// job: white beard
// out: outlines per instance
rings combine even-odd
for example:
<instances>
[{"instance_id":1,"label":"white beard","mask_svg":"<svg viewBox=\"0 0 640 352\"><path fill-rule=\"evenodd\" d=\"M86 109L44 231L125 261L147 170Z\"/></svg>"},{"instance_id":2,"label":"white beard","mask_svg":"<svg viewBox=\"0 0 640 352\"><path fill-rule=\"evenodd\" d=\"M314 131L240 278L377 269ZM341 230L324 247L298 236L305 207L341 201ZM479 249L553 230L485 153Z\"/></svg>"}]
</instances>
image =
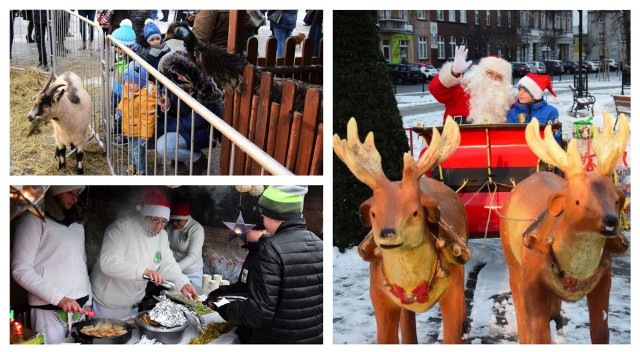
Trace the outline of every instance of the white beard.
<instances>
[{"instance_id":1,"label":"white beard","mask_svg":"<svg viewBox=\"0 0 640 352\"><path fill-rule=\"evenodd\" d=\"M476 124L506 123L506 115L515 99L515 94L510 82L501 82L492 80L485 75L483 70L477 67L477 66L465 75L462 82L465 86L465 90L469 95L469 115L466 121Z\"/></svg>"}]
</instances>

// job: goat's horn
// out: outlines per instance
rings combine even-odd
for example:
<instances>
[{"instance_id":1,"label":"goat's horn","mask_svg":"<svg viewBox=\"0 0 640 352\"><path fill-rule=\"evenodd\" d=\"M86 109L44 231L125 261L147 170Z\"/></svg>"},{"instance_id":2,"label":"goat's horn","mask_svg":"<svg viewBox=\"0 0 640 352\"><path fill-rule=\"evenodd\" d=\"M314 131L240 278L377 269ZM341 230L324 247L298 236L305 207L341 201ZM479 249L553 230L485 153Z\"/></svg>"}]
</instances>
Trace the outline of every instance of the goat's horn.
<instances>
[{"instance_id":1,"label":"goat's horn","mask_svg":"<svg viewBox=\"0 0 640 352\"><path fill-rule=\"evenodd\" d=\"M42 91L46 91L49 87L55 76L53 72L51 72L51 73L48 80L44 86L43 88L42 86Z\"/></svg>"},{"instance_id":2,"label":"goat's horn","mask_svg":"<svg viewBox=\"0 0 640 352\"><path fill-rule=\"evenodd\" d=\"M619 128L618 133L614 135L612 119L611 115L606 111L604 111L604 125L602 133L598 128L593 128L593 139L592 146L598 160L596 171L600 174L605 176L610 175L619 159L624 153L630 132L630 128L627 120L625 114L619 114L618 123Z\"/></svg>"},{"instance_id":3,"label":"goat's horn","mask_svg":"<svg viewBox=\"0 0 640 352\"><path fill-rule=\"evenodd\" d=\"M336 154L345 164L353 174L357 178L372 189L375 189L389 182L382 169L381 162L381 157L375 146L373 133L371 131L365 139L364 143L360 142L357 125L355 118L351 118L347 125L347 139L343 140L335 133L333 137L333 147Z\"/></svg>"},{"instance_id":4,"label":"goat's horn","mask_svg":"<svg viewBox=\"0 0 640 352\"><path fill-rule=\"evenodd\" d=\"M47 90L45 94L47 96L52 96L57 89L66 85L64 84L57 84Z\"/></svg>"}]
</instances>

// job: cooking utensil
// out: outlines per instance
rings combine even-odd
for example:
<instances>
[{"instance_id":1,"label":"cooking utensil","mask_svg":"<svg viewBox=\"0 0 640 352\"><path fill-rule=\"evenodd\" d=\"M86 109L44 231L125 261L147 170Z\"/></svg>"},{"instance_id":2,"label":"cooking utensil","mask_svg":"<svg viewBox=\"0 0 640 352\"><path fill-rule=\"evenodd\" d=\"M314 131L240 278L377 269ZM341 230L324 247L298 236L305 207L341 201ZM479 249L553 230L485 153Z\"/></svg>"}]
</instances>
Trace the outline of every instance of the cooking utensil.
<instances>
[{"instance_id":1,"label":"cooking utensil","mask_svg":"<svg viewBox=\"0 0 640 352\"><path fill-rule=\"evenodd\" d=\"M158 327L152 326L143 321L141 318L144 314L149 314L149 311L144 311L137 314L134 321L138 329L141 336L146 335L147 338L152 339L156 339L156 341L166 344L178 344L182 339L185 331L189 325L188 319L185 324L177 327L170 328L162 327L163 326Z\"/></svg>"},{"instance_id":2,"label":"cooking utensil","mask_svg":"<svg viewBox=\"0 0 640 352\"><path fill-rule=\"evenodd\" d=\"M165 280L161 283L158 284L163 287L171 290L172 289L176 286L174 282L167 280ZM143 278L151 281L150 277L147 275L143 275Z\"/></svg>"},{"instance_id":3,"label":"cooking utensil","mask_svg":"<svg viewBox=\"0 0 640 352\"><path fill-rule=\"evenodd\" d=\"M74 331L71 333L77 343L78 342L85 344L126 344L131 339L133 326L124 320L101 318L79 322L74 324ZM85 334L81 332L82 328L100 323L100 322L120 325L126 329L126 333L122 335L113 337L96 337Z\"/></svg>"}]
</instances>

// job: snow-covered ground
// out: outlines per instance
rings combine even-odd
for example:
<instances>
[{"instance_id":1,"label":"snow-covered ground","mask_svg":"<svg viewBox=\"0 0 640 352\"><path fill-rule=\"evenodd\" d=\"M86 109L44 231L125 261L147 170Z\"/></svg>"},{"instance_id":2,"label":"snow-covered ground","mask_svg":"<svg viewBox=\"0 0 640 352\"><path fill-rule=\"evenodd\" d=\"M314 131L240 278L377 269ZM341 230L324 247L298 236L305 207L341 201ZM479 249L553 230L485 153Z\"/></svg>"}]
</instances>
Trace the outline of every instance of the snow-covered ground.
<instances>
[{"instance_id":1,"label":"snow-covered ground","mask_svg":"<svg viewBox=\"0 0 640 352\"><path fill-rule=\"evenodd\" d=\"M464 336L465 343L476 344L501 343L517 343L517 333L515 314L509 286L509 279L499 239L473 239L469 241L473 256L465 266L467 290L476 284L470 304L471 310L467 312L470 324L469 330ZM342 254L334 247L333 256L333 343L338 344L375 344L376 329L374 313L369 296L369 265L359 257L355 248L350 249ZM609 322L610 332L610 344L631 344L630 311L630 256L629 252L613 259L614 274L611 291ZM585 299L573 303L563 303L562 312L568 323L556 331L555 323L551 322L552 341L557 344L590 344L588 311ZM432 310L416 315L418 342L422 344L434 344L442 343L442 332L439 307L437 304Z\"/></svg>"}]
</instances>

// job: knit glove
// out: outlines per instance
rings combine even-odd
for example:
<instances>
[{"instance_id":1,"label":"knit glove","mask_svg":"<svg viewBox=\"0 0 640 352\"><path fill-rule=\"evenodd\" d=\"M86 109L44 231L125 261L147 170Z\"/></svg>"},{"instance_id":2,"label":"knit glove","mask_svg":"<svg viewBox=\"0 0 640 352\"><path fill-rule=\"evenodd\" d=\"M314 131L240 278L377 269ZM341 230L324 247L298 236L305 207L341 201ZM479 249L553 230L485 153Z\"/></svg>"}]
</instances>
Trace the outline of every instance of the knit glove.
<instances>
[{"instance_id":1,"label":"knit glove","mask_svg":"<svg viewBox=\"0 0 640 352\"><path fill-rule=\"evenodd\" d=\"M219 307L216 307L214 310L218 312L222 319L223 319L226 321L228 321L227 309L230 304L226 304Z\"/></svg>"},{"instance_id":2,"label":"knit glove","mask_svg":"<svg viewBox=\"0 0 640 352\"><path fill-rule=\"evenodd\" d=\"M451 69L453 74L457 75L461 74L468 69L471 65L473 61L466 61L468 50L464 45L456 47L456 50L453 64Z\"/></svg>"}]
</instances>

